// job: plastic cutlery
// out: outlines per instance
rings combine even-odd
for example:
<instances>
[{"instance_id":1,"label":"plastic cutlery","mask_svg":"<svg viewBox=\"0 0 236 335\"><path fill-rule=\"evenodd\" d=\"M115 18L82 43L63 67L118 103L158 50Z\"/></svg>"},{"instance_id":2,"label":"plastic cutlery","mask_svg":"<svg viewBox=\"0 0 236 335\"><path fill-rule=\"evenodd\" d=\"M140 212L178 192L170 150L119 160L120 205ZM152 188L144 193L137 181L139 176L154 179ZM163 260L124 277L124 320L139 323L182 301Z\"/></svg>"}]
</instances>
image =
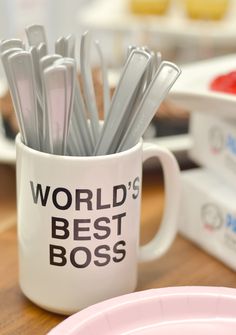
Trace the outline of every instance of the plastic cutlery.
<instances>
[{"instance_id":1,"label":"plastic cutlery","mask_svg":"<svg viewBox=\"0 0 236 335\"><path fill-rule=\"evenodd\" d=\"M114 139L118 131L121 124L126 111L129 106L131 100L133 95L138 87L140 81L149 64L151 58L150 54L142 50L134 49L131 53L126 63L120 78L119 82L113 95L108 116L105 120L101 135L98 142L93 155L104 155L108 153Z\"/></svg>"},{"instance_id":2,"label":"plastic cutlery","mask_svg":"<svg viewBox=\"0 0 236 335\"><path fill-rule=\"evenodd\" d=\"M156 55L155 59L154 57L155 61L155 69L157 70L160 65L162 61L162 56L161 52L157 52Z\"/></svg>"},{"instance_id":3,"label":"plastic cutlery","mask_svg":"<svg viewBox=\"0 0 236 335\"><path fill-rule=\"evenodd\" d=\"M43 99L43 93L42 78L43 72L45 68L52 65L55 60L61 58L61 56L59 55L49 55L43 56L46 50L45 49L45 45L46 44L42 43L37 47L34 46L30 48L30 50L32 57L34 66L36 82L38 103L40 105L38 106L40 117L40 129L43 129L43 132L45 132L45 125L44 114L45 102Z\"/></svg>"},{"instance_id":4,"label":"plastic cutlery","mask_svg":"<svg viewBox=\"0 0 236 335\"><path fill-rule=\"evenodd\" d=\"M24 50L25 48L23 41L19 39L6 39L8 40L3 40L0 44L0 52L2 53L7 50L10 49L14 48L18 48Z\"/></svg>"},{"instance_id":5,"label":"plastic cutlery","mask_svg":"<svg viewBox=\"0 0 236 335\"><path fill-rule=\"evenodd\" d=\"M67 117L68 119L67 100L67 85L68 81L67 76L67 70L66 66L60 65L53 65L45 69L43 73L43 85L45 88L44 93L45 91L46 107L47 105L46 113L49 131L49 135L48 152L50 153L62 155L66 152L66 136L67 132L66 125L68 124Z\"/></svg>"},{"instance_id":6,"label":"plastic cutlery","mask_svg":"<svg viewBox=\"0 0 236 335\"><path fill-rule=\"evenodd\" d=\"M65 57L66 52L65 47L66 42L64 41L66 41L65 37L60 37L60 39L59 37L55 43L55 53L61 55L63 57Z\"/></svg>"},{"instance_id":7,"label":"plastic cutlery","mask_svg":"<svg viewBox=\"0 0 236 335\"><path fill-rule=\"evenodd\" d=\"M47 47L45 43L41 43L37 46L37 50L39 59L40 59L47 55Z\"/></svg>"},{"instance_id":8,"label":"plastic cutlery","mask_svg":"<svg viewBox=\"0 0 236 335\"><path fill-rule=\"evenodd\" d=\"M56 41L55 46L55 51L56 53L62 55L60 56L74 58L75 54L75 40L74 36L70 34L71 35L69 35L65 37L61 37Z\"/></svg>"},{"instance_id":9,"label":"plastic cutlery","mask_svg":"<svg viewBox=\"0 0 236 335\"><path fill-rule=\"evenodd\" d=\"M25 29L29 45L32 46L38 46L42 43L44 43L46 47L46 53L48 52L47 49L48 49L47 44L47 40L45 31L44 26L34 24L36 25L32 25L25 28L27 29Z\"/></svg>"},{"instance_id":10,"label":"plastic cutlery","mask_svg":"<svg viewBox=\"0 0 236 335\"><path fill-rule=\"evenodd\" d=\"M143 86L146 78L142 78L139 85L132 96L129 104L120 123L117 131L113 138L109 148L109 153L111 152L115 152L115 151L124 132L124 131L135 113L138 106L142 98L143 94ZM142 77L146 77L145 73Z\"/></svg>"},{"instance_id":11,"label":"plastic cutlery","mask_svg":"<svg viewBox=\"0 0 236 335\"><path fill-rule=\"evenodd\" d=\"M138 49L137 46L131 45L129 45L127 49L127 54L126 59L128 59L132 51Z\"/></svg>"},{"instance_id":12,"label":"plastic cutlery","mask_svg":"<svg viewBox=\"0 0 236 335\"><path fill-rule=\"evenodd\" d=\"M59 54L49 54L51 55L47 55L40 59L39 64L40 74L42 78L44 71L46 68L51 66L56 61L62 58L63 57Z\"/></svg>"},{"instance_id":13,"label":"plastic cutlery","mask_svg":"<svg viewBox=\"0 0 236 335\"><path fill-rule=\"evenodd\" d=\"M35 77L37 90L37 94L38 102L41 108L43 107L42 94L42 86L41 79L40 66L40 62L41 58L45 56L45 51L46 51L44 42L43 44L42 42L38 47L34 46L31 46L29 49L29 53L30 51L33 62Z\"/></svg>"},{"instance_id":14,"label":"plastic cutlery","mask_svg":"<svg viewBox=\"0 0 236 335\"><path fill-rule=\"evenodd\" d=\"M73 148L72 152L75 154L87 155L91 155L93 150L93 145L91 133L89 128L86 114L86 110L83 98L78 81L76 77L74 91L74 102L73 109L69 131L69 142ZM71 58L61 58L65 60L62 62L70 62ZM56 58L54 61L57 62Z\"/></svg>"},{"instance_id":15,"label":"plastic cutlery","mask_svg":"<svg viewBox=\"0 0 236 335\"><path fill-rule=\"evenodd\" d=\"M86 109L78 80L76 80L75 89L75 100L74 111L72 115L72 120L73 126L74 124L77 129L76 133L78 137L81 134L83 146L87 155L92 155L93 150L94 148L91 131L91 124L88 123L88 121L86 113Z\"/></svg>"},{"instance_id":16,"label":"plastic cutlery","mask_svg":"<svg viewBox=\"0 0 236 335\"><path fill-rule=\"evenodd\" d=\"M46 113L47 107L45 98L45 94L44 90L45 88L42 82L43 74L45 69L48 67L52 66L54 62L55 61L61 58L61 56L59 55L54 54L50 55L47 55L39 59L39 63L38 67L39 67L38 87L37 92L39 97L40 97L42 109L42 116L41 120L43 139L42 150L47 151L48 149L49 136L49 132L48 121Z\"/></svg>"},{"instance_id":17,"label":"plastic cutlery","mask_svg":"<svg viewBox=\"0 0 236 335\"><path fill-rule=\"evenodd\" d=\"M94 147L98 140L100 132L100 128L99 121L98 112L96 104L96 100L93 83L91 70L90 65L90 58L91 38L90 34L86 31L82 36L81 40L80 57L80 66L82 82L85 102L91 125L93 143Z\"/></svg>"},{"instance_id":18,"label":"plastic cutlery","mask_svg":"<svg viewBox=\"0 0 236 335\"><path fill-rule=\"evenodd\" d=\"M43 71L46 67L52 65L54 61L55 60L61 57L60 55L47 55L46 52L46 47L45 43L41 43L37 46L39 47L34 46L30 47L29 51L30 51L32 57L34 68L36 82L38 102L42 110L43 106L42 89L42 84L41 79Z\"/></svg>"},{"instance_id":19,"label":"plastic cutlery","mask_svg":"<svg viewBox=\"0 0 236 335\"><path fill-rule=\"evenodd\" d=\"M22 138L25 144L28 144L23 120L19 104L18 95L17 93L15 84L14 79L11 72L8 59L10 55L12 55L22 51L22 49L18 48L13 48L5 51L1 54L1 58L3 66L8 83L9 88L13 104L17 120Z\"/></svg>"},{"instance_id":20,"label":"plastic cutlery","mask_svg":"<svg viewBox=\"0 0 236 335\"><path fill-rule=\"evenodd\" d=\"M154 52L145 46L138 47L133 45L128 47L126 60L113 96L110 98L110 89L108 79L108 71L100 43L95 40L95 51L98 55L102 85L104 124L99 123L99 118L90 59L93 46L90 33L86 32L82 35L80 46L80 56L79 63L80 67L81 83L78 77L75 56L75 39L74 35L61 36L55 43L56 54L48 54L48 47L45 30L42 25L32 25L25 28L29 46L29 51L25 51L24 43L19 39L12 39L0 41L0 53L8 82L22 138L24 143L35 149L61 155L67 154L85 156L110 154L130 147L136 143L142 135L160 104L165 97L180 73L179 68L170 62L161 62L161 54Z\"/></svg>"},{"instance_id":21,"label":"plastic cutlery","mask_svg":"<svg viewBox=\"0 0 236 335\"><path fill-rule=\"evenodd\" d=\"M40 70L39 65L40 58L40 54L38 51L38 47L32 45L29 49L32 58L34 71L36 87L37 105L38 122L39 132L40 134L43 133L43 112L44 114L43 108L44 108L42 92L42 86ZM40 136L40 147L42 151L44 146L43 138L44 137ZM42 45L44 44L39 44Z\"/></svg>"},{"instance_id":22,"label":"plastic cutlery","mask_svg":"<svg viewBox=\"0 0 236 335\"><path fill-rule=\"evenodd\" d=\"M110 105L110 90L108 80L108 72L102 51L100 44L98 40L95 41L95 46L96 46L100 61L100 65L102 74L103 92L103 96L104 112L104 118L108 117L107 116Z\"/></svg>"},{"instance_id":23,"label":"plastic cutlery","mask_svg":"<svg viewBox=\"0 0 236 335\"><path fill-rule=\"evenodd\" d=\"M57 54L50 54L45 56L40 59L39 60L39 76L40 82L42 81L43 73L46 68L51 66L57 60L61 59L62 57L61 55ZM43 92L42 82L40 86L41 87L40 94L42 98Z\"/></svg>"},{"instance_id":24,"label":"plastic cutlery","mask_svg":"<svg viewBox=\"0 0 236 335\"><path fill-rule=\"evenodd\" d=\"M136 144L144 132L151 121L156 111L177 79L181 72L179 68L174 64L170 62L162 62L156 74L145 93L136 112L126 130L120 139L120 143L116 151L118 152L129 148Z\"/></svg>"},{"instance_id":25,"label":"plastic cutlery","mask_svg":"<svg viewBox=\"0 0 236 335\"><path fill-rule=\"evenodd\" d=\"M74 35L70 34L71 35L66 36L65 41L66 48L65 57L67 57L74 58L75 56L75 39Z\"/></svg>"},{"instance_id":26,"label":"plastic cutlery","mask_svg":"<svg viewBox=\"0 0 236 335\"><path fill-rule=\"evenodd\" d=\"M30 53L26 51L21 51L16 53L9 56L8 60L9 66L16 89L17 96L19 104L20 113L22 116L24 126L25 134L27 141L27 145L33 148L33 149L40 150L39 134L37 109L36 90L35 78L34 75L32 58Z\"/></svg>"},{"instance_id":27,"label":"plastic cutlery","mask_svg":"<svg viewBox=\"0 0 236 335\"><path fill-rule=\"evenodd\" d=\"M73 99L71 99L70 106L68 106L69 110L70 118L69 116L70 121L68 127L67 149L67 152L71 155L78 155L83 156L87 155L86 148L84 147L84 143L81 132L79 128L79 126L77 122L75 122L73 117L75 112L75 101L74 96L75 86L76 77L75 79L76 74L74 74L73 89ZM63 64L67 66L67 67L71 65L73 60L69 58L62 58L62 59L55 62L55 64ZM69 95L67 91L67 98L68 96Z\"/></svg>"},{"instance_id":28,"label":"plastic cutlery","mask_svg":"<svg viewBox=\"0 0 236 335\"><path fill-rule=\"evenodd\" d=\"M82 145L82 140L80 137L78 142L76 141L74 133L74 126L73 122L70 122L74 106L74 93L75 89L76 71L76 63L74 59L70 58L62 58L57 60L53 63L56 65L62 65L66 66L67 70L67 84L66 89L67 93L66 100L66 114L67 116L65 120L66 124L65 125L65 134L67 141L68 145L67 145L70 153L74 155L85 155L85 151L84 153Z\"/></svg>"},{"instance_id":29,"label":"plastic cutlery","mask_svg":"<svg viewBox=\"0 0 236 335\"><path fill-rule=\"evenodd\" d=\"M114 136L109 148L109 152L114 152L116 149L118 145L123 133L133 116L144 94L144 93L152 78L151 76L153 55L151 52L150 54L151 57L150 62L142 76L140 80L138 85L133 94L130 98L130 101L124 113L124 115L121 121L120 122L119 127L116 132L115 136Z\"/></svg>"}]
</instances>

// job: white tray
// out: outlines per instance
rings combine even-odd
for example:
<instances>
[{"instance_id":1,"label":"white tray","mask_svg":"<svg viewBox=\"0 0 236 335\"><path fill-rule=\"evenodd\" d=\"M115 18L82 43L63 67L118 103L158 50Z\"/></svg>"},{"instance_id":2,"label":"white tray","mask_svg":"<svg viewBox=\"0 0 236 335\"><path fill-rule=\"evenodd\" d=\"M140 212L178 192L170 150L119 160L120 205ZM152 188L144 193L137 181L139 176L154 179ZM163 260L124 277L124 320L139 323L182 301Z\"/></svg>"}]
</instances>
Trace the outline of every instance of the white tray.
<instances>
[{"instance_id":1,"label":"white tray","mask_svg":"<svg viewBox=\"0 0 236 335\"><path fill-rule=\"evenodd\" d=\"M221 74L228 73L229 71L236 70L236 54L235 54L225 56L190 64L182 67L182 73L181 75L171 90L168 97L180 106L189 110L190 112L195 111L214 114L215 115L226 118L236 118L236 95L218 92L210 90L209 85L213 78Z\"/></svg>"}]
</instances>

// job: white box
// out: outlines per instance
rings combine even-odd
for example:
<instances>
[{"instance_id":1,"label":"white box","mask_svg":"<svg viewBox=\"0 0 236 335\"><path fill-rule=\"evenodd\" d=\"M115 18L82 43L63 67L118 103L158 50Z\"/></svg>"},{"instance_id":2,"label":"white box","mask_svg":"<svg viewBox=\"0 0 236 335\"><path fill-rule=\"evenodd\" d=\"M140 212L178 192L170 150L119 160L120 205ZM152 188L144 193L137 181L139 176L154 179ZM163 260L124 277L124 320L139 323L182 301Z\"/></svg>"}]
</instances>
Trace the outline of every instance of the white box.
<instances>
[{"instance_id":1,"label":"white box","mask_svg":"<svg viewBox=\"0 0 236 335\"><path fill-rule=\"evenodd\" d=\"M210 114L207 114L194 112L191 116L190 125L190 133L193 141L192 146L189 152L190 157L197 163L207 167L214 171L215 171L228 181L230 185L232 184L236 186L236 120L227 120L219 118ZM235 107L235 114L236 112L236 105Z\"/></svg>"},{"instance_id":2,"label":"white box","mask_svg":"<svg viewBox=\"0 0 236 335\"><path fill-rule=\"evenodd\" d=\"M206 251L220 260L236 271L236 190L228 185L220 177L206 169L200 168L182 172L182 197L179 220L179 229L180 233L192 241Z\"/></svg>"}]
</instances>

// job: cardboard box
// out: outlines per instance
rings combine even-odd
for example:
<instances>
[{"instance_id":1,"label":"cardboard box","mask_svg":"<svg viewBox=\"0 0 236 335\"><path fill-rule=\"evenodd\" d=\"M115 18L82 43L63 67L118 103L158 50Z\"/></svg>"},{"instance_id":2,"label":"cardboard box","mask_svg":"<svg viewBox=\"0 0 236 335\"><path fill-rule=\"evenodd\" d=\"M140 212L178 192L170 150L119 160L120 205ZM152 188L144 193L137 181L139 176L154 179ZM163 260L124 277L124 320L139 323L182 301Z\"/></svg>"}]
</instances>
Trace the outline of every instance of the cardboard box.
<instances>
[{"instance_id":1,"label":"cardboard box","mask_svg":"<svg viewBox=\"0 0 236 335\"><path fill-rule=\"evenodd\" d=\"M179 220L179 230L181 234L189 239L206 251L220 260L236 271L236 189L229 186L217 175L206 169L200 168L182 172L182 199Z\"/></svg>"},{"instance_id":2,"label":"cardboard box","mask_svg":"<svg viewBox=\"0 0 236 335\"><path fill-rule=\"evenodd\" d=\"M190 157L197 163L206 167L207 167L216 172L230 184L236 186L236 120L227 120L215 117L209 114L199 113L196 112L191 115L190 126L190 131L193 142L192 147L189 152Z\"/></svg>"}]
</instances>

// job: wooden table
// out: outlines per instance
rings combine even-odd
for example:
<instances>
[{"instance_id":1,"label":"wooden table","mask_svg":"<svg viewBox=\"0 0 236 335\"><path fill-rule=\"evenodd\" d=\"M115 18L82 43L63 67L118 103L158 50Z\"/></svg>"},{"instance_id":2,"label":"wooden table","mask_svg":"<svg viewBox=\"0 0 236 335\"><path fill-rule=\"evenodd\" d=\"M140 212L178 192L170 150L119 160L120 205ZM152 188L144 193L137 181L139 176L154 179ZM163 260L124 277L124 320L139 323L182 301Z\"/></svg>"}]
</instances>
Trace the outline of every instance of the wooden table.
<instances>
[{"instance_id":1,"label":"wooden table","mask_svg":"<svg viewBox=\"0 0 236 335\"><path fill-rule=\"evenodd\" d=\"M15 170L14 166L0 165L0 282L0 335L44 335L53 327L66 318L43 310L32 303L21 293L18 282L17 240L16 231L16 203L15 180ZM166 255L159 260L151 263L143 264L139 265L139 278L137 290L169 286L192 285L206 285L236 287L236 277L234 272L212 257L208 255L192 244L180 236L177 236L176 240ZM160 220L164 203L163 184L161 173L158 175L149 171L144 174L142 211L141 243L145 243L153 236L157 226L156 222Z\"/></svg>"}]
</instances>

